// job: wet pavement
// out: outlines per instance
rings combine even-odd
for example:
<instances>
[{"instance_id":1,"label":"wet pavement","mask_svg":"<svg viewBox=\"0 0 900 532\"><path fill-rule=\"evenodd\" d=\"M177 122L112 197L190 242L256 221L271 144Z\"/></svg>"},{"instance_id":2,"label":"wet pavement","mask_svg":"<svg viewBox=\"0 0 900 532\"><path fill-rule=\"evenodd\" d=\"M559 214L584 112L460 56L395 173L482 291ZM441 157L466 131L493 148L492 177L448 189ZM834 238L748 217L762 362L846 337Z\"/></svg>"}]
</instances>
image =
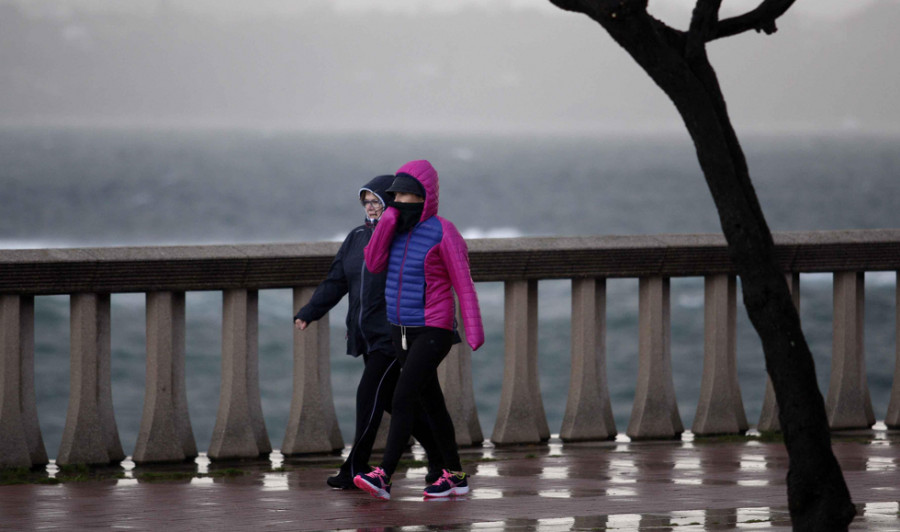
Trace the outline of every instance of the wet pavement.
<instances>
[{"instance_id":1,"label":"wet pavement","mask_svg":"<svg viewBox=\"0 0 900 532\"><path fill-rule=\"evenodd\" d=\"M629 443L625 441L564 444L553 438L549 444L506 448L481 447L463 450L464 469L472 475L470 495L448 500L423 500L425 467L415 465L395 475L391 502L378 500L362 492L330 490L324 482L339 457L318 457L284 462L278 452L265 462L218 465L202 459L190 467L170 468L154 481L148 475L160 468L135 468L126 462L124 478L45 485L0 486L0 530L81 530L100 527L115 530L420 530L648 530L659 531L718 530L791 530L786 497L787 456L782 444L748 440L691 440L689 435L681 441ZM878 430L836 435L833 446L859 513L850 530L900 531L900 433ZM413 458L423 458L416 447Z\"/></svg>"}]
</instances>

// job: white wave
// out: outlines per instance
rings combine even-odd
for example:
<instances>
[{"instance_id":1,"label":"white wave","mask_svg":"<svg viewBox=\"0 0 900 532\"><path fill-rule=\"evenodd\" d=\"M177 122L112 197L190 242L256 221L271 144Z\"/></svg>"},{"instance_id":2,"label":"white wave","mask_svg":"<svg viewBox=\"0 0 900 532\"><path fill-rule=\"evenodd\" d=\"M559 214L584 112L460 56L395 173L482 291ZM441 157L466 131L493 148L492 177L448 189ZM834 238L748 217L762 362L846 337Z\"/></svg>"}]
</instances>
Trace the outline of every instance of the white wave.
<instances>
[{"instance_id":1,"label":"white wave","mask_svg":"<svg viewBox=\"0 0 900 532\"><path fill-rule=\"evenodd\" d=\"M72 243L67 243L63 241L43 240L30 240L8 239L0 239L0 250L34 249L59 248L73 247Z\"/></svg>"},{"instance_id":2,"label":"white wave","mask_svg":"<svg viewBox=\"0 0 900 532\"><path fill-rule=\"evenodd\" d=\"M865 282L867 286L882 287L891 287L896 286L898 273L893 271L881 271L877 272L867 272L865 275Z\"/></svg>"},{"instance_id":3,"label":"white wave","mask_svg":"<svg viewBox=\"0 0 900 532\"><path fill-rule=\"evenodd\" d=\"M833 284L833 273L801 273L800 285L802 290L803 285L809 284L818 285Z\"/></svg>"},{"instance_id":4,"label":"white wave","mask_svg":"<svg viewBox=\"0 0 900 532\"><path fill-rule=\"evenodd\" d=\"M462 236L466 239L493 238L515 238L524 236L524 233L515 228L509 227L501 227L484 229L476 227L471 227L461 231Z\"/></svg>"}]
</instances>

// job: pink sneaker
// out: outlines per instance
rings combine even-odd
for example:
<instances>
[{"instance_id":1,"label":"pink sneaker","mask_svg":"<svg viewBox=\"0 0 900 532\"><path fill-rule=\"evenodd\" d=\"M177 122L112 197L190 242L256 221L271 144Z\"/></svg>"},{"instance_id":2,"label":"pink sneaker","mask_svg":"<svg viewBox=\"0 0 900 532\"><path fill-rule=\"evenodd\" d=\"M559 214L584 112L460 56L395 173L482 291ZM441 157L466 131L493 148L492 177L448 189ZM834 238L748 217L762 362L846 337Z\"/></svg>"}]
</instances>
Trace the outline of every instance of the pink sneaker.
<instances>
[{"instance_id":1,"label":"pink sneaker","mask_svg":"<svg viewBox=\"0 0 900 532\"><path fill-rule=\"evenodd\" d=\"M353 480L354 485L377 498L385 500L390 500L391 481L382 468L376 467L373 471L364 475L357 475Z\"/></svg>"},{"instance_id":2,"label":"pink sneaker","mask_svg":"<svg viewBox=\"0 0 900 532\"><path fill-rule=\"evenodd\" d=\"M425 489L424 496L433 498L440 497L445 497L468 494L469 490L466 473L462 472L453 473L445 469L442 476L430 486Z\"/></svg>"}]
</instances>

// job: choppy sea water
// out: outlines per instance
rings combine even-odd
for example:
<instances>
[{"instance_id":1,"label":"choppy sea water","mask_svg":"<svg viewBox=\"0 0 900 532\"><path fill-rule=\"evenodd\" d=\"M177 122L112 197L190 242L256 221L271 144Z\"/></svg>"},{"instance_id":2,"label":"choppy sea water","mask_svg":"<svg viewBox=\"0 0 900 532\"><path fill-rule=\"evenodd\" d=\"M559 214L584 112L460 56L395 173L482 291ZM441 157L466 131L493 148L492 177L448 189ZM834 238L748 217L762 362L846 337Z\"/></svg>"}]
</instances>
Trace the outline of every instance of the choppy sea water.
<instances>
[{"instance_id":1,"label":"choppy sea water","mask_svg":"<svg viewBox=\"0 0 900 532\"><path fill-rule=\"evenodd\" d=\"M689 142L682 137L626 138L373 135L326 135L249 131L181 131L0 129L0 188L4 215L0 219L0 248L314 241L340 239L362 219L355 191L374 174L391 173L408 159L429 158L441 174L441 214L455 222L466 237L719 232L716 214ZM743 140L760 200L773 230L865 229L900 226L894 205L900 170L900 139L854 135L797 135ZM221 366L221 293L197 292L187 295L187 381L191 420L200 450L208 446L218 406ZM49 455L55 456L65 422L68 393L68 296L44 296L36 298L36 387L40 420ZM143 406L145 322L144 295L118 293L112 297L113 401L125 453L133 451ZM284 289L260 292L260 385L267 428L274 447L280 447L289 414L292 355L291 294ZM539 357L541 390L551 432L560 430L569 379L570 286L568 281L543 281L539 287ZM690 428L699 394L703 352L703 280L698 278L672 279L672 359L676 394L683 423ZM619 433L627 428L637 373L637 279L608 280L607 354L610 394ZM896 275L892 271L866 274L866 360L875 418L884 419L895 360ZM489 438L499 401L503 363L502 284L480 282L478 289L487 331L487 344L473 355L475 393L482 429ZM816 360L820 389L827 394L831 346L831 275L801 275L801 317ZM344 441L352 440L355 387L362 362L342 354L346 303L339 304L331 317L332 383ZM765 383L763 356L757 337L739 304L738 369L748 421L758 419Z\"/></svg>"}]
</instances>

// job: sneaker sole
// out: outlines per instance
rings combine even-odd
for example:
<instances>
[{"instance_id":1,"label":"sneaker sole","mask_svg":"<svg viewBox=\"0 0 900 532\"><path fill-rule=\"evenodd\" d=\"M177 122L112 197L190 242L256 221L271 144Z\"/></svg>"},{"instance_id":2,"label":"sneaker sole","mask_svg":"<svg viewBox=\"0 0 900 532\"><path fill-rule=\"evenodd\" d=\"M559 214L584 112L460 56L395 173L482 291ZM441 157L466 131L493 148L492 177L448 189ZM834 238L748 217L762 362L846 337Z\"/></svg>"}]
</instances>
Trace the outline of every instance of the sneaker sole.
<instances>
[{"instance_id":1,"label":"sneaker sole","mask_svg":"<svg viewBox=\"0 0 900 532\"><path fill-rule=\"evenodd\" d=\"M463 487L455 487L443 492L438 493L434 493L424 492L424 496L427 498L444 498L452 496L458 496L465 495L469 493L469 489L468 485Z\"/></svg>"},{"instance_id":2,"label":"sneaker sole","mask_svg":"<svg viewBox=\"0 0 900 532\"><path fill-rule=\"evenodd\" d=\"M390 500L390 493L385 490L375 487L359 477L355 477L353 481L355 486L365 491L371 495L377 498L384 500Z\"/></svg>"}]
</instances>

